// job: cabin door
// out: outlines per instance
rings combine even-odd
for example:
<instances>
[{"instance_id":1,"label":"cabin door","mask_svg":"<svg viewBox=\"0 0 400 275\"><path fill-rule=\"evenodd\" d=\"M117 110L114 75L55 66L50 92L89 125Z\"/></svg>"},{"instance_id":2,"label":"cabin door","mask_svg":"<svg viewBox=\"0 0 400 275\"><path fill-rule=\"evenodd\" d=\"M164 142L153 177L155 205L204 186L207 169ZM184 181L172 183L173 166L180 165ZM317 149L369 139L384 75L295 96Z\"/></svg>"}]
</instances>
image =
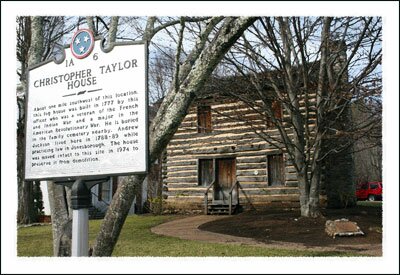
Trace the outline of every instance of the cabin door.
<instances>
[{"instance_id":1,"label":"cabin door","mask_svg":"<svg viewBox=\"0 0 400 275\"><path fill-rule=\"evenodd\" d=\"M231 188L236 181L236 162L234 158L228 158L224 159L215 159L216 165L216 182L214 187L213 198L213 203L228 204L229 202L229 192ZM237 204L237 190L233 190L232 196L232 200L233 204Z\"/></svg>"}]
</instances>

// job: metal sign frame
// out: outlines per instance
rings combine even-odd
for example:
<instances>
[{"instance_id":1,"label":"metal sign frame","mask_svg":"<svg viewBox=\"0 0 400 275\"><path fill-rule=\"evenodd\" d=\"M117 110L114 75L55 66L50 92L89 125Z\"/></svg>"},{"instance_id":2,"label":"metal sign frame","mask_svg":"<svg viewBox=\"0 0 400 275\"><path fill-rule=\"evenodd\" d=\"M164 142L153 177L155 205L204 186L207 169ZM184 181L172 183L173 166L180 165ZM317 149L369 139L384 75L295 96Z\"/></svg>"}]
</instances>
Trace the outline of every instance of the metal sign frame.
<instances>
[{"instance_id":1,"label":"metal sign frame","mask_svg":"<svg viewBox=\"0 0 400 275\"><path fill-rule=\"evenodd\" d=\"M27 135L25 134L24 140L24 164L23 162L24 179L28 181L39 180L50 180L58 182L67 182L72 183L75 179L89 180L95 178L103 178L113 176L123 176L139 174L147 174L149 167L149 128L148 105L148 42L144 40L125 42L114 42L110 47L106 48L104 47L106 40L102 37L95 37L94 42L101 40L100 47L101 51L105 53L111 52L115 47L135 45L139 44L144 45L145 79L145 123L144 121L145 129L145 170L143 171L116 173L104 173L88 174L76 176L68 176L56 177L46 176L38 178L27 178L25 169L26 165L26 155ZM53 58L28 67L28 72L27 82L29 82L30 71L38 68L52 62L59 64L63 63L66 57L65 50L70 48L71 44L66 44L61 52L62 56L58 59L54 57ZM27 132L28 111L29 101L29 85L28 85L26 94L25 115L25 133Z\"/></svg>"}]
</instances>

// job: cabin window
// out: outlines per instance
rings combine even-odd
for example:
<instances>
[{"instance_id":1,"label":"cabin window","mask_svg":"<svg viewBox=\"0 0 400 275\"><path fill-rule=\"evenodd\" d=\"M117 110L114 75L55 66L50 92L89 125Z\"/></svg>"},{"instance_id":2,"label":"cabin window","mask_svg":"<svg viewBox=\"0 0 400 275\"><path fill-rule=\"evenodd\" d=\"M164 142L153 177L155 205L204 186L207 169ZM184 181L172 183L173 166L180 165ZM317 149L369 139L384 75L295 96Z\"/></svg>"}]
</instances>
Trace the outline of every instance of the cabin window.
<instances>
[{"instance_id":1,"label":"cabin window","mask_svg":"<svg viewBox=\"0 0 400 275\"><path fill-rule=\"evenodd\" d=\"M118 185L118 177L111 177L109 181L100 183L98 185L97 197L98 201L104 201L108 202L111 201L112 196L114 195L117 189ZM110 192L111 190L112 188L112 193Z\"/></svg>"},{"instance_id":2,"label":"cabin window","mask_svg":"<svg viewBox=\"0 0 400 275\"><path fill-rule=\"evenodd\" d=\"M268 185L271 186L275 186L284 185L284 167L283 154L277 154L275 155L268 155L267 160Z\"/></svg>"},{"instance_id":3,"label":"cabin window","mask_svg":"<svg viewBox=\"0 0 400 275\"><path fill-rule=\"evenodd\" d=\"M279 120L282 119L282 107L281 102L277 101L273 101L272 104L272 111L275 118ZM274 124L271 118L269 117L268 116L267 123L267 127L269 128L274 127Z\"/></svg>"},{"instance_id":4,"label":"cabin window","mask_svg":"<svg viewBox=\"0 0 400 275\"><path fill-rule=\"evenodd\" d=\"M211 111L211 107L209 106L198 106L197 111L197 117L198 133L210 133L212 130Z\"/></svg>"},{"instance_id":5,"label":"cabin window","mask_svg":"<svg viewBox=\"0 0 400 275\"><path fill-rule=\"evenodd\" d=\"M198 163L198 170L199 168L198 175L198 185L201 186L209 186L212 182L214 178L214 170L213 159L200 159Z\"/></svg>"},{"instance_id":6,"label":"cabin window","mask_svg":"<svg viewBox=\"0 0 400 275\"><path fill-rule=\"evenodd\" d=\"M110 181L104 182L99 184L98 200L101 201L110 202L111 200L111 179Z\"/></svg>"}]
</instances>

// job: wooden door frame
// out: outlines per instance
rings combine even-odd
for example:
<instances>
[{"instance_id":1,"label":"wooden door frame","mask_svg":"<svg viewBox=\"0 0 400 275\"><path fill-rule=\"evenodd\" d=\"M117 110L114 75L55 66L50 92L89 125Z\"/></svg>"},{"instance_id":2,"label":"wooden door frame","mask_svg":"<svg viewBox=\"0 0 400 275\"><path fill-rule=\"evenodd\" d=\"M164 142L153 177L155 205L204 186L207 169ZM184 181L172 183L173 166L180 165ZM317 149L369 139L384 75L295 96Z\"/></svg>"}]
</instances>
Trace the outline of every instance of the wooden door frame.
<instances>
[{"instance_id":1,"label":"wooden door frame","mask_svg":"<svg viewBox=\"0 0 400 275\"><path fill-rule=\"evenodd\" d=\"M214 171L214 177L215 183L213 187L213 193L212 191L213 201L215 200L216 188L218 186L219 186L218 180L219 174L219 166L218 161L224 159L233 161L233 166L230 167L234 167L234 171L232 171L233 176L234 174L234 179L231 183L228 190L227 190L228 192L234 183L235 185L236 179L236 164L237 166L236 160L236 156L220 156L222 157L215 158L213 159ZM238 191L239 190L236 190L236 195ZM238 189L237 186L236 189ZM238 200L233 200L236 201Z\"/></svg>"},{"instance_id":2,"label":"wooden door frame","mask_svg":"<svg viewBox=\"0 0 400 275\"><path fill-rule=\"evenodd\" d=\"M213 181L216 181L216 161L220 159L231 159L229 158L235 159L235 166L236 164L237 154L231 154L233 155L225 156L211 156L213 157L207 156L203 156L197 157L196 163L197 165L197 182L199 186L200 178L200 160L208 159L213 161L213 173L214 173L213 177Z\"/></svg>"}]
</instances>

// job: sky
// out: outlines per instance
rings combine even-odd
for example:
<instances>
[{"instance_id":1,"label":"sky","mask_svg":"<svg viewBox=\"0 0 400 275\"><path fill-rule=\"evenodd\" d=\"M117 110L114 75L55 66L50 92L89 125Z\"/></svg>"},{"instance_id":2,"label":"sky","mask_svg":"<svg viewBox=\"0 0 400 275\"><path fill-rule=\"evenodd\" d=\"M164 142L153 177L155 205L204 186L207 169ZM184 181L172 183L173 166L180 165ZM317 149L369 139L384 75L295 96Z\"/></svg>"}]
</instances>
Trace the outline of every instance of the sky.
<instances>
[{"instance_id":1,"label":"sky","mask_svg":"<svg viewBox=\"0 0 400 275\"><path fill-rule=\"evenodd\" d=\"M282 2L251 1L239 2L200 2L83 2L9 2L1 1L1 120L1 212L1 268L3 273L102 273L194 273L200 271L204 273L308 273L399 273L399 224L398 220L399 214L399 178L398 174L399 160L399 133L398 129L399 109L399 55L399 3L378 1L364 2ZM15 117L16 113L15 92L17 80L15 56L15 17L19 15L95 15L139 16L160 15L252 15L256 16L275 15L294 15L303 16L307 15L368 16L383 16L383 49L384 53L383 66L383 91L384 139L383 143L385 188L383 257L373 258L261 258L122 258L114 259L16 258L16 221L15 216L17 205ZM59 269L67 263L66 269Z\"/></svg>"}]
</instances>

